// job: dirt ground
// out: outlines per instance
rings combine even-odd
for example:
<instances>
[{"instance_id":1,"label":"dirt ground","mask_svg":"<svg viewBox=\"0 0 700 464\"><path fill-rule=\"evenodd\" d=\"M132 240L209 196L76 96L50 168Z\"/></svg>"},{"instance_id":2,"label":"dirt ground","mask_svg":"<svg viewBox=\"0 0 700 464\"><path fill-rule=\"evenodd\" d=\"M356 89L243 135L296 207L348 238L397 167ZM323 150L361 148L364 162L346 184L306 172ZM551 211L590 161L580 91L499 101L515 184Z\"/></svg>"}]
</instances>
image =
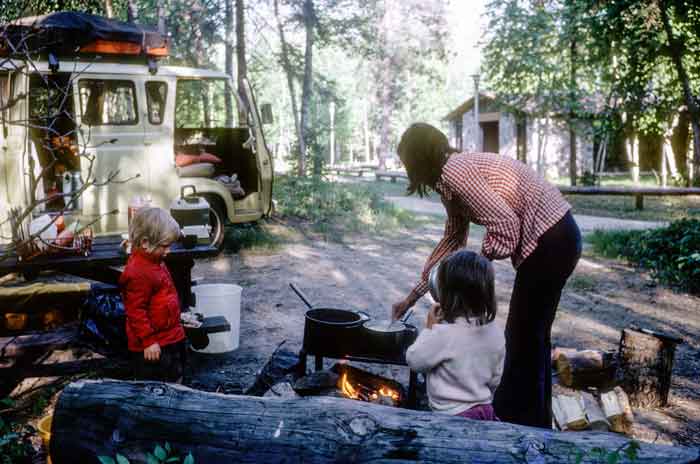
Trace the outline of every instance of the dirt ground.
<instances>
[{"instance_id":1,"label":"dirt ground","mask_svg":"<svg viewBox=\"0 0 700 464\"><path fill-rule=\"evenodd\" d=\"M223 254L214 259L197 262L193 274L202 283L234 283L243 286L240 348L229 355L196 355L191 358L192 371L185 382L196 388L227 393L240 393L252 384L257 373L280 344L293 351L298 351L302 343L305 307L288 286L289 282L297 284L315 304L366 310L375 318L388 318L391 304L404 296L414 284L425 259L442 233L442 220L437 219L415 230L399 232L390 237L348 237L341 243L330 243L308 235L296 234L289 242L273 250L244 251L238 254ZM594 349L617 349L621 329L634 325L664 332L684 339L676 353L669 407L650 411L635 411L635 437L643 441L697 445L700 439L700 299L656 285L647 274L617 262L593 257L584 250L584 255L563 294L553 329L553 343L558 346ZM500 322L505 323L514 274L510 261L495 262ZM408 372L406 367L394 366L373 369L407 384ZM417 305L412 322L422 328L431 300L426 296ZM477 228L470 234L469 247L475 250L479 248L483 232Z\"/></svg>"}]
</instances>

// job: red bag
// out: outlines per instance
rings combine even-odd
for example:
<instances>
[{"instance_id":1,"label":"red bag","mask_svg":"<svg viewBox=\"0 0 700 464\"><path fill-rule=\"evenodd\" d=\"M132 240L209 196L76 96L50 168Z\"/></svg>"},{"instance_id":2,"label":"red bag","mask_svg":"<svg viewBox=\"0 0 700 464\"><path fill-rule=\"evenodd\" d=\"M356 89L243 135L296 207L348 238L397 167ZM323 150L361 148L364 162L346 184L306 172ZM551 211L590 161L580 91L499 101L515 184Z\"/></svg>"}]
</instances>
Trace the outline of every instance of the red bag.
<instances>
[{"instance_id":1,"label":"red bag","mask_svg":"<svg viewBox=\"0 0 700 464\"><path fill-rule=\"evenodd\" d=\"M199 163L199 155L192 155L179 153L175 155L175 163L177 167L184 167L192 164Z\"/></svg>"},{"instance_id":2,"label":"red bag","mask_svg":"<svg viewBox=\"0 0 700 464\"><path fill-rule=\"evenodd\" d=\"M199 156L200 162L204 162L216 164L220 163L223 161L218 157L210 153L205 152L201 152Z\"/></svg>"}]
</instances>

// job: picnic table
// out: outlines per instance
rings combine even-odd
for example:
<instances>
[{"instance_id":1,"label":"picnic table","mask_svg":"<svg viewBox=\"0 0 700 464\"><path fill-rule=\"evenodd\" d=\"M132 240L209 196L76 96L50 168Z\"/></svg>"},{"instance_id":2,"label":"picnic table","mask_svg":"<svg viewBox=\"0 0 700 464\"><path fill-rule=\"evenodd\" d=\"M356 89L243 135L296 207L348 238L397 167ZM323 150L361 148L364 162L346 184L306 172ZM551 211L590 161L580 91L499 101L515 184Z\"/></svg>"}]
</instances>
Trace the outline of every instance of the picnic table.
<instances>
[{"instance_id":1,"label":"picnic table","mask_svg":"<svg viewBox=\"0 0 700 464\"><path fill-rule=\"evenodd\" d=\"M32 280L42 271L50 270L64 273L112 285L117 285L121 271L118 267L127 263L128 255L120 245L123 240L119 234L94 238L90 252L86 255L51 255L39 256L29 260L22 260L16 256L12 255L0 262L0 276L10 273L20 273L28 280ZM192 249L185 248L179 243L174 243L165 260L178 292L182 309L195 305L191 292L192 283L191 274L195 259L210 257L218 255L218 250L210 245L195 245ZM0 247L0 256L4 255L4 247Z\"/></svg>"},{"instance_id":2,"label":"picnic table","mask_svg":"<svg viewBox=\"0 0 700 464\"><path fill-rule=\"evenodd\" d=\"M127 263L128 255L121 246L122 239L119 235L99 237L94 239L90 252L86 255L54 255L40 256L27 260L21 260L16 255L11 255L0 261L0 276L12 273L22 274L28 281L34 279L43 271L54 271L89 279L94 282L90 288L102 291L118 291L117 286L121 271L119 267ZM35 353L65 348L72 345L78 338L78 325L74 323L65 325L53 330L14 334L6 337L0 337L0 371L4 377L9 375L8 368L21 368L21 375L26 376L30 371L34 374L49 375L64 371L68 372L90 368L90 362L100 364L101 360L91 360L78 362L60 363L47 367L29 362L16 362L27 354L33 359ZM195 304L192 288L193 284L191 273L195 259L217 256L218 252L216 248L209 245L196 245L192 248L186 248L175 242L165 260L175 284L183 312ZM194 329L187 329L188 337L195 335L201 337L209 334L230 331L230 325L223 316L206 317L201 327ZM4 255L5 248L0 245L0 256Z\"/></svg>"}]
</instances>

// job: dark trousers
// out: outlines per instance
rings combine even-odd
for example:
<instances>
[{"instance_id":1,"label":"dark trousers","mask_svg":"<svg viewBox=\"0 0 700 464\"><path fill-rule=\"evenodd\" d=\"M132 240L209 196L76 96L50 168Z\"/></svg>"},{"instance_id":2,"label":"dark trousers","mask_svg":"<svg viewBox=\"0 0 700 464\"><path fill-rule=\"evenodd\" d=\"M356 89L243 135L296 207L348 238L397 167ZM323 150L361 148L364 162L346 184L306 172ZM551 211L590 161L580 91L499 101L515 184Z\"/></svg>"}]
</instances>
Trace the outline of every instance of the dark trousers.
<instances>
[{"instance_id":1,"label":"dark trousers","mask_svg":"<svg viewBox=\"0 0 700 464\"><path fill-rule=\"evenodd\" d=\"M570 212L541 236L536 249L517 269L505 333L506 343L506 355L502 380L495 393L493 403L496 414L502 421L551 429L551 329L563 287L576 266L581 253L581 234L573 217Z\"/></svg>"},{"instance_id":2,"label":"dark trousers","mask_svg":"<svg viewBox=\"0 0 700 464\"><path fill-rule=\"evenodd\" d=\"M183 341L161 347L161 353L159 361L151 362L144 360L144 352L131 352L132 364L135 380L150 380L168 382L173 383L181 381L184 372L184 368L186 357L186 347L184 339Z\"/></svg>"}]
</instances>

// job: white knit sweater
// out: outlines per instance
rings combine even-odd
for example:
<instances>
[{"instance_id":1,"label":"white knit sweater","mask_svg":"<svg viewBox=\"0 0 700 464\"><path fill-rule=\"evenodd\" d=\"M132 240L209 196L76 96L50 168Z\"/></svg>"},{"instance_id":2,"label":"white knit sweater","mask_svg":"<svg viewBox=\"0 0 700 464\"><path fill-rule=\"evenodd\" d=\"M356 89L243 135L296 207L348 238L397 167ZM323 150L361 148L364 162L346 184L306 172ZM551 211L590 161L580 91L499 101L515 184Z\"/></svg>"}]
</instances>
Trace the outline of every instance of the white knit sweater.
<instances>
[{"instance_id":1,"label":"white knit sweater","mask_svg":"<svg viewBox=\"0 0 700 464\"><path fill-rule=\"evenodd\" d=\"M505 341L503 327L495 321L482 326L467 323L465 318L457 318L454 323L437 323L431 328L422 330L413 345L408 348L406 355L407 363L413 370L427 374L427 390L430 407L435 411L455 415L477 405L491 403L493 394L501 379L505 354Z\"/></svg>"}]
</instances>

